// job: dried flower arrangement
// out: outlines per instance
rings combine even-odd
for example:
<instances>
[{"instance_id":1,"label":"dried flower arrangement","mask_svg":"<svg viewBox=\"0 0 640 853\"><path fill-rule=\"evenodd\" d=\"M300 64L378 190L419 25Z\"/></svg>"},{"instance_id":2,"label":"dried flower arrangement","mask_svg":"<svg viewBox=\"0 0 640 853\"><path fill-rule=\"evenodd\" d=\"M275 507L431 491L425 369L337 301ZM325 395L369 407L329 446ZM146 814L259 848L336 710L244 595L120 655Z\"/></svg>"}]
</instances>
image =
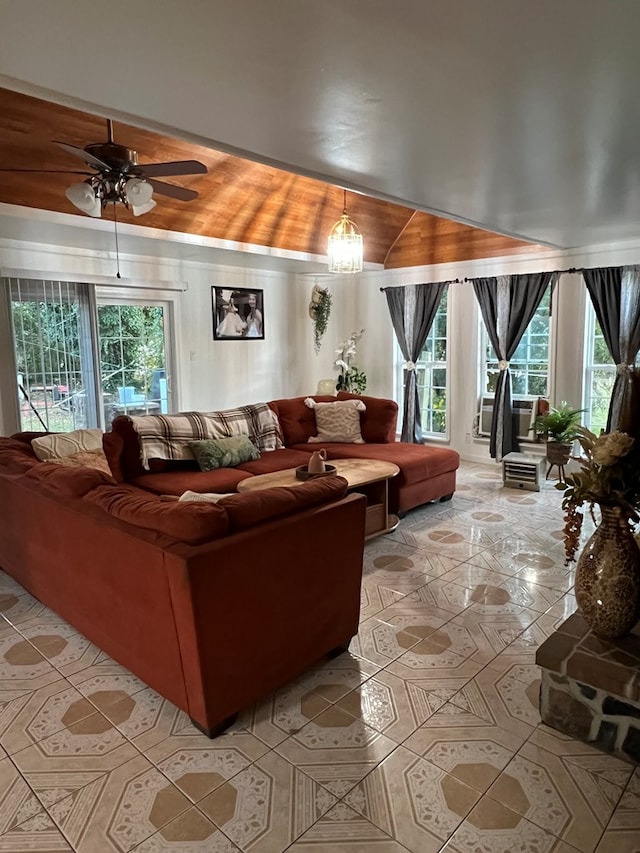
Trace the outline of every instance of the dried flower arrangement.
<instances>
[{"instance_id":1,"label":"dried flower arrangement","mask_svg":"<svg viewBox=\"0 0 640 853\"><path fill-rule=\"evenodd\" d=\"M564 492L562 504L565 522L564 533L566 559L567 563L574 560L579 543L583 519L583 505L587 505L592 516L594 505L616 509L622 521L630 525L640 521L640 448L633 437L624 432L615 431L598 436L581 426L578 430L578 439L586 456L580 463L580 471L566 476L565 481L558 483L556 487Z\"/></svg>"}]
</instances>

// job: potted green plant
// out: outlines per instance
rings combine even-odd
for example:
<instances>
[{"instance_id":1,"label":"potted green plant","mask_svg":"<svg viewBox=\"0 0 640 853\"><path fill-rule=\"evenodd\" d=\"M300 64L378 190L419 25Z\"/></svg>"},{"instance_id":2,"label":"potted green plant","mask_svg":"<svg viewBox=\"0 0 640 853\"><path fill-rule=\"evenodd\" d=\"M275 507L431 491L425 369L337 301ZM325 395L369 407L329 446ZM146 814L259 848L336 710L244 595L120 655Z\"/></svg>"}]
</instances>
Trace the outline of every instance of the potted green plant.
<instances>
[{"instance_id":1,"label":"potted green plant","mask_svg":"<svg viewBox=\"0 0 640 853\"><path fill-rule=\"evenodd\" d=\"M309 305L309 315L313 322L314 340L314 346L316 354L320 350L322 338L326 331L330 315L332 297L328 289L319 287L316 283L313 288Z\"/></svg>"},{"instance_id":2,"label":"potted green plant","mask_svg":"<svg viewBox=\"0 0 640 853\"><path fill-rule=\"evenodd\" d=\"M551 407L548 412L538 416L532 428L535 434L546 439L547 445L547 460L550 465L564 466L569 460L573 441L580 436L581 415L585 410L574 409L570 405L563 401L559 407Z\"/></svg>"}]
</instances>

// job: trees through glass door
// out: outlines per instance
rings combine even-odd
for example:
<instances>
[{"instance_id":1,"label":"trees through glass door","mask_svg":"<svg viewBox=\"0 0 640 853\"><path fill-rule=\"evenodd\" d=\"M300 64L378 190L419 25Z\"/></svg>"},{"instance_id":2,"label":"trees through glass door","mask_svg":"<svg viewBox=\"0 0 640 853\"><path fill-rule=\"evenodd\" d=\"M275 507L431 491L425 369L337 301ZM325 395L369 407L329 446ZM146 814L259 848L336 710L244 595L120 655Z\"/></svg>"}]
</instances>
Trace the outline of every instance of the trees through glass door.
<instances>
[{"instance_id":1,"label":"trees through glass door","mask_svg":"<svg viewBox=\"0 0 640 853\"><path fill-rule=\"evenodd\" d=\"M171 410L170 376L167 363L169 320L169 303L145 299L101 300L96 304L92 286L80 283L9 279L9 285L20 424L22 430L44 430L64 432L87 427L109 427L114 416L121 414L165 413Z\"/></svg>"}]
</instances>

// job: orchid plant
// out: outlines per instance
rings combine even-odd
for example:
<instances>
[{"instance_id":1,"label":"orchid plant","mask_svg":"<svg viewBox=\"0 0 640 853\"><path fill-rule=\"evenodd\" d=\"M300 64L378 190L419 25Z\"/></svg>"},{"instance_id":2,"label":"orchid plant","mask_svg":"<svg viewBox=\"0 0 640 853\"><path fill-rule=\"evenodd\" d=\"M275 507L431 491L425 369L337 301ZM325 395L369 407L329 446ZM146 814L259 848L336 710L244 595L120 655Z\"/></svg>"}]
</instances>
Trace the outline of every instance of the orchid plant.
<instances>
[{"instance_id":1,"label":"orchid plant","mask_svg":"<svg viewBox=\"0 0 640 853\"><path fill-rule=\"evenodd\" d=\"M334 366L340 370L336 385L337 390L360 394L366 390L367 379L366 374L357 367L353 362L356 356L356 344L362 336L365 330L361 329L344 340L335 351L338 356L334 362Z\"/></svg>"}]
</instances>

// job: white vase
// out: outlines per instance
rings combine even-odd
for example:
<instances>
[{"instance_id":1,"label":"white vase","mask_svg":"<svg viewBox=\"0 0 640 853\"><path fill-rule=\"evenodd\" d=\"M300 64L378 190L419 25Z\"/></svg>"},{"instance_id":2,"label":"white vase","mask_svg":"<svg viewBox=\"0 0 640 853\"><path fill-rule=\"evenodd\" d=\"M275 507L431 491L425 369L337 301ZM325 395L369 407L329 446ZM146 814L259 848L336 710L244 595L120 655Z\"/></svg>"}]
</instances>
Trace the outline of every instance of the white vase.
<instances>
[{"instance_id":1,"label":"white vase","mask_svg":"<svg viewBox=\"0 0 640 853\"><path fill-rule=\"evenodd\" d=\"M336 379L321 379L318 383L316 394L319 395L336 395Z\"/></svg>"}]
</instances>

